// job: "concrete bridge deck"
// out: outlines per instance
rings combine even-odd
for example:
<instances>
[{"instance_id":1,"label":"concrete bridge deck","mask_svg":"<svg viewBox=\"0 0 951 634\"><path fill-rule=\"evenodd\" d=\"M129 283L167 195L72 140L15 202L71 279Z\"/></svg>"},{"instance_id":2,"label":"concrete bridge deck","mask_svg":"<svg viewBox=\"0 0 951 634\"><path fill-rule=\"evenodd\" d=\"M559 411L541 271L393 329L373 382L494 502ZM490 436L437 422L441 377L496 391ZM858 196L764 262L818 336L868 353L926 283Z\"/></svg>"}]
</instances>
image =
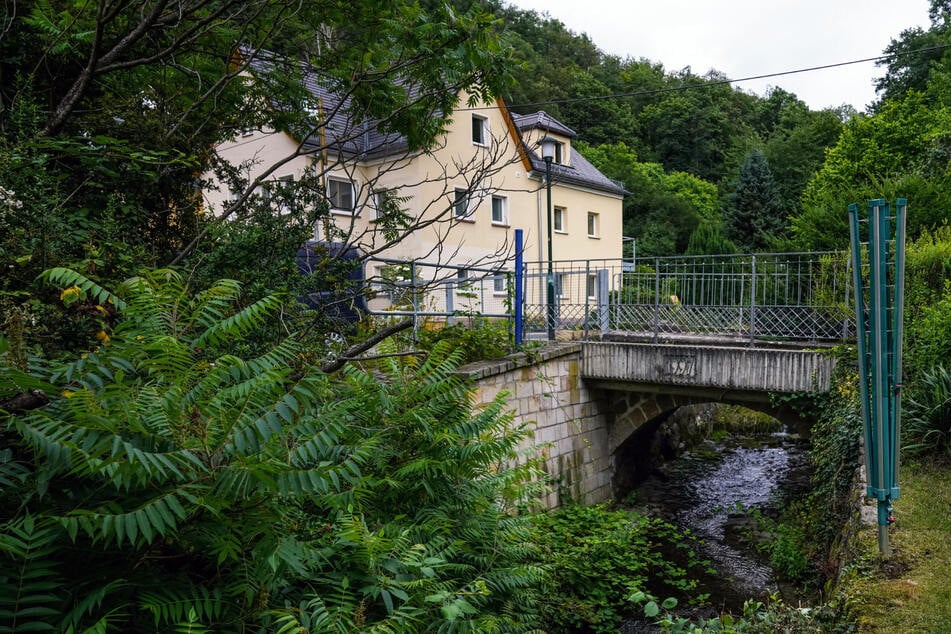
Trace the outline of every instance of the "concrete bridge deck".
<instances>
[{"instance_id":1,"label":"concrete bridge deck","mask_svg":"<svg viewBox=\"0 0 951 634\"><path fill-rule=\"evenodd\" d=\"M623 390L689 394L698 396L730 393L742 400L768 399L769 393L829 391L835 360L821 349L790 348L725 345L723 341L703 344L680 339L678 343L643 343L610 341L586 342L582 346L581 375L584 379L595 382L602 388Z\"/></svg>"}]
</instances>

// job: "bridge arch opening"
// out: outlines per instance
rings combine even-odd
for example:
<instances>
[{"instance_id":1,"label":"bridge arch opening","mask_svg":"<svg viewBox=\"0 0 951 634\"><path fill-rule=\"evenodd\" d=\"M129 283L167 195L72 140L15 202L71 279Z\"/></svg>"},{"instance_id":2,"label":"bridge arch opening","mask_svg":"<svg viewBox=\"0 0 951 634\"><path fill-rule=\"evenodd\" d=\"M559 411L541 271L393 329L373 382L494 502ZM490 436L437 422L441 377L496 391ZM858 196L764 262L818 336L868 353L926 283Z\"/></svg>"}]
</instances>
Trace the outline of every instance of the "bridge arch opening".
<instances>
[{"instance_id":1,"label":"bridge arch opening","mask_svg":"<svg viewBox=\"0 0 951 634\"><path fill-rule=\"evenodd\" d=\"M787 407L777 407L768 402L739 400L735 399L716 401L695 397L685 403L680 400L658 398L666 402L666 406L652 409L641 404L624 415L616 416L611 431L625 430L624 436L612 432L612 489L615 499L621 500L648 477L656 472L658 466L683 454L712 436L716 430L726 431L731 425L726 421L735 420L734 430L740 435L785 431L808 438L810 424ZM649 419L644 414L645 410L652 413ZM639 413L642 420L633 420Z\"/></svg>"}]
</instances>

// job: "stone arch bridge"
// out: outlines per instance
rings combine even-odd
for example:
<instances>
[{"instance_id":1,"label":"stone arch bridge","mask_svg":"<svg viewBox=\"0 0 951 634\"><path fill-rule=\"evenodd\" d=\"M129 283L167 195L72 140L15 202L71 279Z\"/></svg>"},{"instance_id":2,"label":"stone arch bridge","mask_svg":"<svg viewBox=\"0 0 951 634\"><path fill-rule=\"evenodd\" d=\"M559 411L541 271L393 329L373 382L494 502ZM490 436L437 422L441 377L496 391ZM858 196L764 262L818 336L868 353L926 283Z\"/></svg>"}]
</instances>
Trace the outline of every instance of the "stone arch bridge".
<instances>
[{"instance_id":1,"label":"stone arch bridge","mask_svg":"<svg viewBox=\"0 0 951 634\"><path fill-rule=\"evenodd\" d=\"M468 365L459 370L476 385L475 406L489 402L505 390L518 422L527 422L535 427L535 443L541 446L548 475L557 483L546 501L550 508L562 504L564 494L587 504L613 499L618 484L616 475L624 457L621 447L642 427L665 417L679 406L707 402L735 403L783 417L770 403L771 393L824 392L830 389L835 360L826 350L786 347L757 347L726 345L717 342L647 343L590 341L552 344L532 354L520 354L505 359Z\"/></svg>"}]
</instances>

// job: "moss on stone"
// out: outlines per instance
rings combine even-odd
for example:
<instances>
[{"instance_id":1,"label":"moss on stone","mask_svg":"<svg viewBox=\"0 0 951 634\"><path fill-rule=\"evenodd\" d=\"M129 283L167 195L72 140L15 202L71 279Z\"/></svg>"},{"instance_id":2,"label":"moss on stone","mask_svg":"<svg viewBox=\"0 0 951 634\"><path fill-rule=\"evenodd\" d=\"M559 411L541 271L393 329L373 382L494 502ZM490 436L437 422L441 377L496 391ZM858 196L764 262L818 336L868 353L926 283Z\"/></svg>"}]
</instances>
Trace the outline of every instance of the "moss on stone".
<instances>
[{"instance_id":1,"label":"moss on stone","mask_svg":"<svg viewBox=\"0 0 951 634\"><path fill-rule=\"evenodd\" d=\"M717 408L712 419L714 431L726 432L732 434L744 435L767 434L774 433L782 430L782 423L777 419L765 413L734 405L724 405Z\"/></svg>"}]
</instances>

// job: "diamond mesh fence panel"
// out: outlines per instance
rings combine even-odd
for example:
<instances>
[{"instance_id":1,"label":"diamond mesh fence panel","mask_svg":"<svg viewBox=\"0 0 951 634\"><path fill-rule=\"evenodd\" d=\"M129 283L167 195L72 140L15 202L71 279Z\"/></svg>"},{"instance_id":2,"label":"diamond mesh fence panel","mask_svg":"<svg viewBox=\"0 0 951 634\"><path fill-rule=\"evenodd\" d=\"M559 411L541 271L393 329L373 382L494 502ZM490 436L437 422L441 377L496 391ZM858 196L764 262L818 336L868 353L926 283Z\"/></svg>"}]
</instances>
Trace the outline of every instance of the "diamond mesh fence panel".
<instances>
[{"instance_id":1,"label":"diamond mesh fence panel","mask_svg":"<svg viewBox=\"0 0 951 634\"><path fill-rule=\"evenodd\" d=\"M657 336L669 334L744 337L752 340L835 341L854 337L847 253L825 252L637 259L637 263L602 260L552 263L552 273L549 278L546 263L528 263L525 278L526 332L543 333L550 324L557 332L583 331L584 336L611 331Z\"/></svg>"}]
</instances>

